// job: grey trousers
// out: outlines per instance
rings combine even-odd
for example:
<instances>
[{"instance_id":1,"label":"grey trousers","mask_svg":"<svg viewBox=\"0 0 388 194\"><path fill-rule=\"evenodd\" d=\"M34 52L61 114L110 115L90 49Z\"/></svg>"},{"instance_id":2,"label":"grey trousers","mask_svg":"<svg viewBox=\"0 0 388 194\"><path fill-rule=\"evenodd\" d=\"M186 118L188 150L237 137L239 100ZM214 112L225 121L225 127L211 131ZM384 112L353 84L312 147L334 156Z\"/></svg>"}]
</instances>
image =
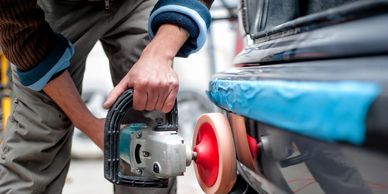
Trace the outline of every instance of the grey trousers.
<instances>
[{"instance_id":1,"label":"grey trousers","mask_svg":"<svg viewBox=\"0 0 388 194\"><path fill-rule=\"evenodd\" d=\"M67 117L53 101L42 92L35 92L25 87L20 83L13 66L13 78L14 82L13 89L15 96L12 106L12 112L7 126L8 130L0 147L0 194L36 194L45 193L52 194L61 193L70 164L71 137L73 133L73 125ZM117 84L137 60L145 46L149 41L147 33L147 26L148 16L155 2L154 0L117 0L110 11L106 12L101 2L93 2L69 0L40 0L39 5L45 12L46 19L55 31L61 33L73 42L76 51L68 70L80 93L85 67L85 62L88 54L99 39L109 59L113 84ZM176 182L173 178L169 188L164 189L151 189L120 187L115 187L116 193L145 193L149 194L158 193L176 193ZM98 69L98 64L94 64Z\"/></svg>"}]
</instances>

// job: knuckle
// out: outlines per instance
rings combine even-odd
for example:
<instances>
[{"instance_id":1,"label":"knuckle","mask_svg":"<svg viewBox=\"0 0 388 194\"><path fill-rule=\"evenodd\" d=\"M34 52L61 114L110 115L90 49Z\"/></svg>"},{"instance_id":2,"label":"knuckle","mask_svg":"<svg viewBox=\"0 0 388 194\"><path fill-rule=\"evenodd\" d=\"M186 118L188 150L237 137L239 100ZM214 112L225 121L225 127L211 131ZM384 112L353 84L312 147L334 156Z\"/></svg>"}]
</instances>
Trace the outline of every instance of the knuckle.
<instances>
[{"instance_id":1,"label":"knuckle","mask_svg":"<svg viewBox=\"0 0 388 194\"><path fill-rule=\"evenodd\" d=\"M145 79L140 79L137 81L137 85L138 85L142 87L143 86L147 86L149 83L149 81Z\"/></svg>"},{"instance_id":2,"label":"knuckle","mask_svg":"<svg viewBox=\"0 0 388 194\"><path fill-rule=\"evenodd\" d=\"M139 81L135 81L133 84L134 88L137 89L142 86L141 85L139 82Z\"/></svg>"},{"instance_id":3,"label":"knuckle","mask_svg":"<svg viewBox=\"0 0 388 194\"><path fill-rule=\"evenodd\" d=\"M167 102L166 108L169 110L171 110L174 104L173 102L169 102L168 104Z\"/></svg>"},{"instance_id":4,"label":"knuckle","mask_svg":"<svg viewBox=\"0 0 388 194\"><path fill-rule=\"evenodd\" d=\"M177 90L179 87L179 83L178 82L174 82L170 85L172 89Z\"/></svg>"},{"instance_id":5,"label":"knuckle","mask_svg":"<svg viewBox=\"0 0 388 194\"><path fill-rule=\"evenodd\" d=\"M151 81L153 82L149 82L151 83L149 84L151 88L155 89L158 88L162 85L162 82L158 81Z\"/></svg>"},{"instance_id":6,"label":"knuckle","mask_svg":"<svg viewBox=\"0 0 388 194\"><path fill-rule=\"evenodd\" d=\"M179 88L179 85L176 85L172 86L172 89L177 92Z\"/></svg>"},{"instance_id":7,"label":"knuckle","mask_svg":"<svg viewBox=\"0 0 388 194\"><path fill-rule=\"evenodd\" d=\"M133 86L137 86L139 84L138 80L133 80L132 82Z\"/></svg>"},{"instance_id":8,"label":"knuckle","mask_svg":"<svg viewBox=\"0 0 388 194\"><path fill-rule=\"evenodd\" d=\"M175 82L177 82L173 79L171 79L167 82L169 86L170 85L174 85Z\"/></svg>"},{"instance_id":9,"label":"knuckle","mask_svg":"<svg viewBox=\"0 0 388 194\"><path fill-rule=\"evenodd\" d=\"M167 88L169 85L169 83L165 81L164 81L160 83L160 87L165 88Z\"/></svg>"},{"instance_id":10,"label":"knuckle","mask_svg":"<svg viewBox=\"0 0 388 194\"><path fill-rule=\"evenodd\" d=\"M135 91L142 93L142 94L146 92L146 86L142 85L143 84L139 84L134 86Z\"/></svg>"},{"instance_id":11,"label":"knuckle","mask_svg":"<svg viewBox=\"0 0 388 194\"><path fill-rule=\"evenodd\" d=\"M172 80L168 80L165 84L168 86L170 86L174 84L174 81Z\"/></svg>"}]
</instances>

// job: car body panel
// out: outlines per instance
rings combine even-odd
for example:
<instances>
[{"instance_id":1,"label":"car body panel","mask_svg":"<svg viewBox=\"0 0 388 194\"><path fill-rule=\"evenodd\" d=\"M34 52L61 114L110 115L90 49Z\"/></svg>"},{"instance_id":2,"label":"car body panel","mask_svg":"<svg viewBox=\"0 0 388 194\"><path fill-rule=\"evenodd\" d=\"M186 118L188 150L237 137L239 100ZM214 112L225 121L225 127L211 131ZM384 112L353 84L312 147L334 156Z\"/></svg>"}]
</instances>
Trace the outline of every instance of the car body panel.
<instances>
[{"instance_id":1,"label":"car body panel","mask_svg":"<svg viewBox=\"0 0 388 194\"><path fill-rule=\"evenodd\" d=\"M388 187L388 32L388 1L382 0L360 1L342 0L333 0L326 3L334 6L315 11L308 10L302 17L295 9L303 7L295 3L303 1L288 1L282 5L282 1L253 0L242 0L240 17L244 27L246 43L242 52L235 58L234 63L241 66L214 75L209 84L209 96L213 103L229 114L244 116L247 135L254 138L260 146L256 160L257 170L246 166L240 161L238 165L238 172L256 193L388 193ZM343 138L329 138L319 131L326 126L331 126L330 135L343 135ZM363 134L365 138L360 141L353 141L350 137L353 132ZM275 4L281 8L278 14L285 13L284 17L275 17L273 10ZM309 97L309 103L300 103L307 94L317 94ZM310 0L309 4L321 4L322 0ZM313 115L318 115L319 121L312 125ZM367 101L357 101L359 96L366 97ZM258 9L257 13L243 13L253 9ZM292 100L299 106L288 106ZM329 99L333 101L327 105L324 101ZM285 121L296 125L284 125ZM280 95L282 100L273 100ZM357 127L364 129L357 132ZM317 88L311 89L311 84Z\"/></svg>"}]
</instances>

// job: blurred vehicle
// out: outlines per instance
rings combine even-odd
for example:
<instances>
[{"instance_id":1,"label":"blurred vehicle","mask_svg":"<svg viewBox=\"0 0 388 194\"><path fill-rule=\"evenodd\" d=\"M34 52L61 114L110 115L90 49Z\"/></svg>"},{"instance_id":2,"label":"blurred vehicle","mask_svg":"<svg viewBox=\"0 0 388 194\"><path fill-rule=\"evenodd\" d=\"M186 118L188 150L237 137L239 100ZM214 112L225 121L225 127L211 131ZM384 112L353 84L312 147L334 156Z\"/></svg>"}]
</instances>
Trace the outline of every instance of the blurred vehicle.
<instances>
[{"instance_id":1,"label":"blurred vehicle","mask_svg":"<svg viewBox=\"0 0 388 194\"><path fill-rule=\"evenodd\" d=\"M238 67L214 75L209 84L209 96L213 103L224 110L232 129L238 162L237 166L239 177L231 193L388 193L388 16L388 0L240 0L239 17L244 38L244 48L233 61Z\"/></svg>"}]
</instances>

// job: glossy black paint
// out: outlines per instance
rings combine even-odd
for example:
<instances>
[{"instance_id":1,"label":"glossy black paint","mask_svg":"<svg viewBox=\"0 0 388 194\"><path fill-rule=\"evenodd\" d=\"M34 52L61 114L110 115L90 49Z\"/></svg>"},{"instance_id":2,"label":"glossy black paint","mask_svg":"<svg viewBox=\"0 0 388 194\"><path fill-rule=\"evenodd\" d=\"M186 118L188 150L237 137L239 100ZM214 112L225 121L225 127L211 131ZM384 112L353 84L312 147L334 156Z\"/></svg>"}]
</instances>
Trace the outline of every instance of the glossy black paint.
<instances>
[{"instance_id":1,"label":"glossy black paint","mask_svg":"<svg viewBox=\"0 0 388 194\"><path fill-rule=\"evenodd\" d=\"M259 156L256 162L259 167L258 171L252 171L239 162L238 169L241 176L258 193L388 193L388 0L382 0L354 1L350 0L305 0L293 1L243 0L240 14L249 44L244 49L234 60L234 64L243 64L242 67L231 69L225 72L217 74L213 77L232 80L269 80L336 81L346 80L365 81L376 83L381 87L381 92L368 111L365 123L366 129L366 142L360 146L353 146L341 143L325 142L289 132L246 117L247 133L258 141L260 145ZM273 16L275 9L282 17ZM251 12L256 9L256 13Z\"/></svg>"},{"instance_id":2,"label":"glossy black paint","mask_svg":"<svg viewBox=\"0 0 388 194\"><path fill-rule=\"evenodd\" d=\"M351 6L341 7L335 10L329 10L325 12L300 18L278 26L268 31L262 31L258 34L254 35L247 35L247 38L252 39L254 44L246 46L244 50L236 57L234 63L239 64L270 64L282 62L311 60L366 56L384 54L388 54L388 42L387 35L388 27L387 23L388 19L388 1L357 2L356 6Z\"/></svg>"},{"instance_id":3,"label":"glossy black paint","mask_svg":"<svg viewBox=\"0 0 388 194\"><path fill-rule=\"evenodd\" d=\"M312 139L283 131L256 121L251 121L256 123L255 127L259 134L255 137L261 142L260 159L257 161L262 172L257 172L256 176L262 174L268 182L272 183L275 190L280 190L285 193L372 193L387 193L388 189L388 170L386 167L388 164L388 158L386 154L369 150L359 149L345 145L330 143ZM254 179L252 175L247 181L254 186L261 183L260 179ZM299 157L299 161L288 165L284 166L284 162L295 157ZM272 189L268 189L268 193L277 193ZM243 171L248 171L245 169L239 169Z\"/></svg>"}]
</instances>

